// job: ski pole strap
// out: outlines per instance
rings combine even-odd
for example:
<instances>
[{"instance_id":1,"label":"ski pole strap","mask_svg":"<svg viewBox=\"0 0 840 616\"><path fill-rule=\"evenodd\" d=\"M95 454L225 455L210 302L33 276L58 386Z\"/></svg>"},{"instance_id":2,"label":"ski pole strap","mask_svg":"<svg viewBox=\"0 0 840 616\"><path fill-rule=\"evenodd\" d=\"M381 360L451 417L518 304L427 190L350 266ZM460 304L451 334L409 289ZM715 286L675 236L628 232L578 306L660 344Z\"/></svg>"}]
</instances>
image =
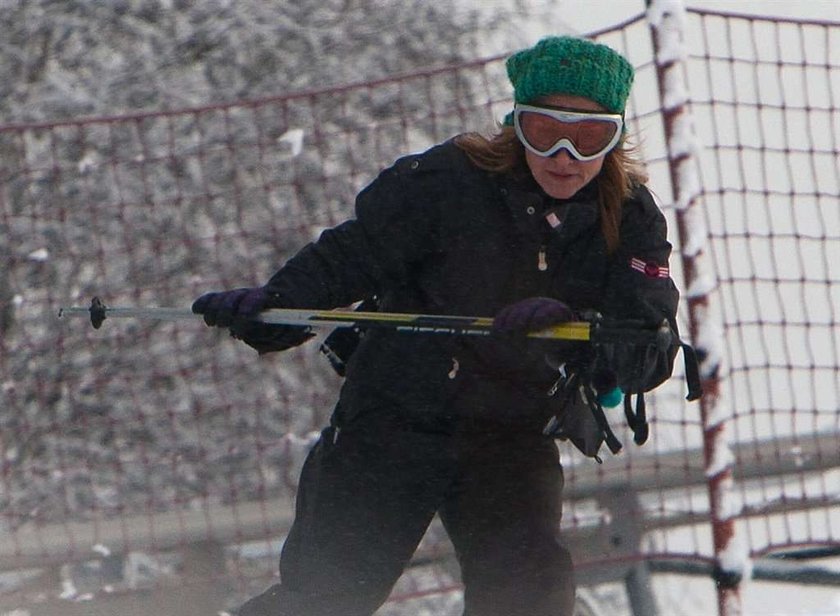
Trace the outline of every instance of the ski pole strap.
<instances>
[{"instance_id":1,"label":"ski pole strap","mask_svg":"<svg viewBox=\"0 0 840 616\"><path fill-rule=\"evenodd\" d=\"M352 327L336 327L324 340L320 346L320 350L325 356L336 373L341 376L345 376L348 361L355 351L365 332L366 328L356 322ZM378 299L374 296L363 301L356 307L355 312L370 312L378 310Z\"/></svg>"},{"instance_id":2,"label":"ski pole strap","mask_svg":"<svg viewBox=\"0 0 840 616\"><path fill-rule=\"evenodd\" d=\"M608 448L613 454L617 454L622 448L622 444L613 431L606 417L602 406L598 401L596 396L588 383L581 380L578 384L580 394L582 398L588 406Z\"/></svg>"},{"instance_id":3,"label":"ski pole strap","mask_svg":"<svg viewBox=\"0 0 840 616\"><path fill-rule=\"evenodd\" d=\"M688 389L687 400L692 401L699 399L702 395L703 391L699 371L699 364L697 354L694 348L685 342L681 342L681 347L683 352L685 369L685 376Z\"/></svg>"},{"instance_id":4,"label":"ski pole strap","mask_svg":"<svg viewBox=\"0 0 840 616\"><path fill-rule=\"evenodd\" d=\"M617 454L622 448L622 444L613 431L605 415L602 405L598 402L596 398L592 396L588 396L587 401L596 423L601 431L604 438L604 442L613 454Z\"/></svg>"},{"instance_id":5,"label":"ski pole strap","mask_svg":"<svg viewBox=\"0 0 840 616\"><path fill-rule=\"evenodd\" d=\"M638 445L642 445L648 440L649 434L649 425L646 418L646 404L644 394L640 392L636 396L636 407L634 412L631 393L624 396L624 411L627 422L634 435L634 442Z\"/></svg>"}]
</instances>

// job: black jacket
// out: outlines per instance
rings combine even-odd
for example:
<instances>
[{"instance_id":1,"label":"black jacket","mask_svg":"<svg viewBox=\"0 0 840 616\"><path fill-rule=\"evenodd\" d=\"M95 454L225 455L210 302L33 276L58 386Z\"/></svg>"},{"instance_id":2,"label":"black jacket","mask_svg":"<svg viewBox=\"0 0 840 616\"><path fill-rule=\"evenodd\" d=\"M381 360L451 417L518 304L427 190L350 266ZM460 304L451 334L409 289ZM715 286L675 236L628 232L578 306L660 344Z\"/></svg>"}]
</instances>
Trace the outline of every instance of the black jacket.
<instances>
[{"instance_id":1,"label":"black jacket","mask_svg":"<svg viewBox=\"0 0 840 616\"><path fill-rule=\"evenodd\" d=\"M329 230L299 252L268 281L267 289L276 295L278 306L322 309L346 306L376 294L382 311L493 317L503 306L532 296L549 296L563 300L577 310L596 310L608 317L641 319L654 326L667 318L675 328L678 293L666 270L671 247L667 240L665 219L647 190L640 186L623 207L620 248L609 256L600 229L595 180L567 202L548 198L532 178L486 172L475 167L458 147L448 141L424 153L400 159L361 192L356 201L356 218ZM545 357L575 351L556 343L513 337L453 337L437 334L401 333L378 329L367 332L349 364L334 421L342 427L371 413L388 413L397 422L446 432L456 426L468 429L540 429L552 412L547 392L558 376ZM643 389L650 389L669 377L676 347L664 354L654 371L646 377Z\"/></svg>"}]
</instances>

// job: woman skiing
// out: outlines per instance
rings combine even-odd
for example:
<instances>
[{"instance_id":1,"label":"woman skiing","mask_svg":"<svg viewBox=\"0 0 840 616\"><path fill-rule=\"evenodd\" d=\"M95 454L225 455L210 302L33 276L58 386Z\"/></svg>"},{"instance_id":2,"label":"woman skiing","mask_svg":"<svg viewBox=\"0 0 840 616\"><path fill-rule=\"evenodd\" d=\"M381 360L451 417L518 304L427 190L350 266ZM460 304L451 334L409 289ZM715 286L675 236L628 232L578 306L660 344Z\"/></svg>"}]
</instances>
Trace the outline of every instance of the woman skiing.
<instances>
[{"instance_id":1,"label":"woman skiing","mask_svg":"<svg viewBox=\"0 0 840 616\"><path fill-rule=\"evenodd\" d=\"M346 364L346 378L330 423L310 453L302 471L294 521L280 558L281 582L242 606L240 615L370 616L387 598L435 514L439 515L453 544L461 568L466 616L555 616L573 613L575 586L571 557L558 536L563 478L554 436L576 437L575 433L545 430L548 421L582 412L580 405L557 397L558 382L578 367L597 391L617 385L637 394L651 389L669 377L678 343L639 354L622 352L596 358L574 344L532 339L521 334L597 313L607 319L632 319L652 328L666 322L675 333L678 293L668 273L669 246L665 222L625 144L624 110L634 75L631 65L609 47L576 37L549 37L507 59L507 72L514 89L515 106L495 135L463 134L421 153L397 160L357 196L355 218L328 230L283 265L264 286L204 294L192 306L209 325L223 327L263 354L304 343L313 334L298 326L265 325L251 319L266 308L344 308L374 295L382 312L494 316L495 335L477 338L369 329ZM583 445L594 456L601 440Z\"/></svg>"}]
</instances>

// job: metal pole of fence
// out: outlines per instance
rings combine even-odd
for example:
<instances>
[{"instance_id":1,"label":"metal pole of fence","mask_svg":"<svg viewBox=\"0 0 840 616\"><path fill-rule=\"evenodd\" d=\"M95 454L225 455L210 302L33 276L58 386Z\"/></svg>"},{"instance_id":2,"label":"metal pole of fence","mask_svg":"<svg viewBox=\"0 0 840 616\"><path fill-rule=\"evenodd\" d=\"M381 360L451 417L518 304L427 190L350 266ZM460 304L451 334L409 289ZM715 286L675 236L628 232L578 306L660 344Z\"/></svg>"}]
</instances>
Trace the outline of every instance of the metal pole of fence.
<instances>
[{"instance_id":1,"label":"metal pole of fence","mask_svg":"<svg viewBox=\"0 0 840 616\"><path fill-rule=\"evenodd\" d=\"M666 139L669 170L681 251L681 260L685 282L689 332L700 359L700 374L704 395L700 400L704 457L710 508L715 565L714 574L719 616L734 616L741 613L740 582L749 570L749 558L736 531L735 517L739 514L732 505L733 470L734 458L727 434L727 416L720 386L721 349L723 345L722 325L715 320L709 296L717 286L717 279L708 261L708 235L703 211L697 198L700 192L699 168L694 127L688 104L688 89L685 81L687 56L684 45L684 24L688 16L681 0L646 0L648 20L652 36L656 70Z\"/></svg>"}]
</instances>

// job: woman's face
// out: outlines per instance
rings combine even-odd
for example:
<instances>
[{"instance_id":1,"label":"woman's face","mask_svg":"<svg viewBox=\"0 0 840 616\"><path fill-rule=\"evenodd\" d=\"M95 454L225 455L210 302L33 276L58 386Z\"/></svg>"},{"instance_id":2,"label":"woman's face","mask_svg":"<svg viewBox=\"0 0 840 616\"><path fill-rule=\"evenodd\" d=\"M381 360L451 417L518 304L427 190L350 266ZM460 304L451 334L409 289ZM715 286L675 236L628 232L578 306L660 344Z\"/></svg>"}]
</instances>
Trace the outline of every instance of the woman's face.
<instances>
[{"instance_id":1,"label":"woman's face","mask_svg":"<svg viewBox=\"0 0 840 616\"><path fill-rule=\"evenodd\" d=\"M569 199L591 181L600 172L606 155L586 162L580 161L571 156L564 148L551 157L542 157L526 149L526 161L533 176L545 193L554 198L561 199ZM578 96L556 94L540 98L534 103L588 111L604 111L602 107L590 99Z\"/></svg>"}]
</instances>

